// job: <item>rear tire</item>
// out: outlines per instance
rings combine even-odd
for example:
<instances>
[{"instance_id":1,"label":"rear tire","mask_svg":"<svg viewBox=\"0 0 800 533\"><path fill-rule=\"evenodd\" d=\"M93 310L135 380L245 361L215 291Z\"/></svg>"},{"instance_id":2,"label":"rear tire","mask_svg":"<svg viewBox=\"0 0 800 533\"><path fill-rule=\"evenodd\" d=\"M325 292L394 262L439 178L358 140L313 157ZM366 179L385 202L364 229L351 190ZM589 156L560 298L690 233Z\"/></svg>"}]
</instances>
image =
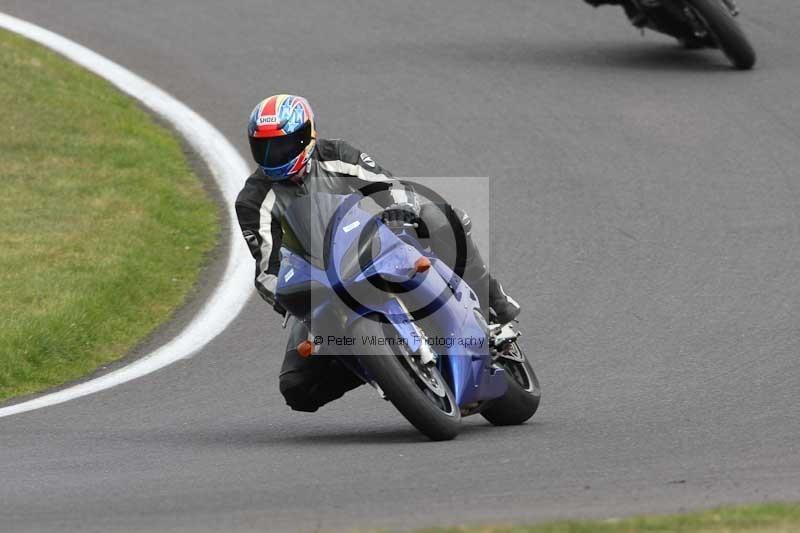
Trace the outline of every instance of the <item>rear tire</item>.
<instances>
[{"instance_id":1,"label":"rear tire","mask_svg":"<svg viewBox=\"0 0 800 533\"><path fill-rule=\"evenodd\" d=\"M756 53L743 31L728 9L718 0L688 0L689 3L703 20L726 57L731 61L735 68L742 70L752 69L756 61Z\"/></svg>"},{"instance_id":2,"label":"rear tire","mask_svg":"<svg viewBox=\"0 0 800 533\"><path fill-rule=\"evenodd\" d=\"M450 440L456 437L460 431L461 414L447 383L442 379L440 384L444 387L445 397L438 400L446 406L449 401L450 407L445 409L435 403L430 392L425 393L425 387L403 360L405 353L396 353L395 349L399 351L404 350L405 346L377 346L370 347L373 353L366 355L359 354L359 362L381 388L386 397L411 424L430 439L436 441ZM353 327L352 334L357 338L364 336L383 335L382 324L366 318L358 321Z\"/></svg>"},{"instance_id":3,"label":"rear tire","mask_svg":"<svg viewBox=\"0 0 800 533\"><path fill-rule=\"evenodd\" d=\"M534 415L538 409L541 398L541 391L538 379L529 363L515 342L515 348L521 355L521 360L511 360L500 357L497 362L506 370L506 377L508 384L507 392L501 397L491 401L481 412L482 416L492 424L497 426L518 425L524 423Z\"/></svg>"}]
</instances>

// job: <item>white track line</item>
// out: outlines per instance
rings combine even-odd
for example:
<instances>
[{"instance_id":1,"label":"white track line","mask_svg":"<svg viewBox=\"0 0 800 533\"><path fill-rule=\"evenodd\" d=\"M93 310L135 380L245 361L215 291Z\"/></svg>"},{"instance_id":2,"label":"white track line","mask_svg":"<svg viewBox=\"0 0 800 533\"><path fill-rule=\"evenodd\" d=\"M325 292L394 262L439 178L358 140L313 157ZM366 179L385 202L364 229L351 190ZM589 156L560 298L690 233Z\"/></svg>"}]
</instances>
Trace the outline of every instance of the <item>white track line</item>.
<instances>
[{"instance_id":1,"label":"white track line","mask_svg":"<svg viewBox=\"0 0 800 533\"><path fill-rule=\"evenodd\" d=\"M167 120L205 161L221 190L232 220L236 220L233 204L243 180L250 172L245 162L236 150L216 128L181 102L149 82L106 58L68 39L38 26L0 12L0 26L46 46L107 80ZM238 235L235 222L228 237L230 252L222 281L200 311L181 333L160 348L124 367L92 380L21 403L0 409L0 418L61 403L119 385L160 369L199 350L225 329L237 316L252 293L251 260L243 241Z\"/></svg>"}]
</instances>

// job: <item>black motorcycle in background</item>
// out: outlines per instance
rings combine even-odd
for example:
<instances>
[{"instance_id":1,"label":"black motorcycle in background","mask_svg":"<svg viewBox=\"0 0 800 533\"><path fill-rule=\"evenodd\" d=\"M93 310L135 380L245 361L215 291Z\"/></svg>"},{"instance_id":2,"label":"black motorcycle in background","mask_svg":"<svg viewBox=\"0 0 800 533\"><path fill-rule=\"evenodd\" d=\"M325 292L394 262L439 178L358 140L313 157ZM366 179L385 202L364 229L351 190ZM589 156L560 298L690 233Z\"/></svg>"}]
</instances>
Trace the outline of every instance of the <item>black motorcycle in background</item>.
<instances>
[{"instance_id":1,"label":"black motorcycle in background","mask_svg":"<svg viewBox=\"0 0 800 533\"><path fill-rule=\"evenodd\" d=\"M720 49L737 69L746 70L752 68L756 61L756 54L748 39L735 19L739 12L734 0L620 0L633 25L641 29L648 28L675 37L687 48L703 48L707 47ZM596 5L610 2L586 0L591 4Z\"/></svg>"}]
</instances>

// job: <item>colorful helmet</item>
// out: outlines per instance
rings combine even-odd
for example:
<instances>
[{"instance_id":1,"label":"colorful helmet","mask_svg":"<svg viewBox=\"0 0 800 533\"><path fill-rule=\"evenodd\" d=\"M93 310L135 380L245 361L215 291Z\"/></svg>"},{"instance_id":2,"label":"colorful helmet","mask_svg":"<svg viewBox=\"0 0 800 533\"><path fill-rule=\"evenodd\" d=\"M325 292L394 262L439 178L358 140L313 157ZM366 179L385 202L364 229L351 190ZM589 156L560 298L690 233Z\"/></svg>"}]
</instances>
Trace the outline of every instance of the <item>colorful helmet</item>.
<instances>
[{"instance_id":1,"label":"colorful helmet","mask_svg":"<svg viewBox=\"0 0 800 533\"><path fill-rule=\"evenodd\" d=\"M272 96L259 103L251 113L248 126L248 136L253 157L265 174L274 181L280 181L291 177L304 170L315 148L316 132L313 112L306 98L291 95L281 94Z\"/></svg>"}]
</instances>

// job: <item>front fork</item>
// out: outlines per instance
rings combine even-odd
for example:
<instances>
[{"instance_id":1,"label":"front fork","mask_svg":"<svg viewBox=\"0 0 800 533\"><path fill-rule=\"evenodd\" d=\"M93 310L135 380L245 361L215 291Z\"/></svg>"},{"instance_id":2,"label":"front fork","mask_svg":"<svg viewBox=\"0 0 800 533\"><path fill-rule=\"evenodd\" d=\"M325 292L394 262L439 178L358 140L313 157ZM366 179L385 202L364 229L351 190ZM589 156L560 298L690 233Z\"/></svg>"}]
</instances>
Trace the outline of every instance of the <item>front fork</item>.
<instances>
[{"instance_id":1,"label":"front fork","mask_svg":"<svg viewBox=\"0 0 800 533\"><path fill-rule=\"evenodd\" d=\"M705 39L708 35L708 31L704 22L700 20L694 10L687 3L683 9L683 12L692 29L693 37L700 39Z\"/></svg>"}]
</instances>

